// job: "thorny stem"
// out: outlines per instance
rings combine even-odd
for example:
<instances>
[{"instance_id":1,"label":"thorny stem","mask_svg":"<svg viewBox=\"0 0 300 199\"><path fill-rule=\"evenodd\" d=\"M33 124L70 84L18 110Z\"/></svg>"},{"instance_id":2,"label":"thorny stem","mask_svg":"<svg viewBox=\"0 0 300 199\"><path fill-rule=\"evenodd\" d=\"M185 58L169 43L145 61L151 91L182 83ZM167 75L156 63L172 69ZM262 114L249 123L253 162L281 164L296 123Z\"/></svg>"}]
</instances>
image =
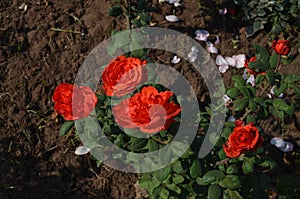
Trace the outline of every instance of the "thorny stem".
<instances>
[{"instance_id":1,"label":"thorny stem","mask_svg":"<svg viewBox=\"0 0 300 199\"><path fill-rule=\"evenodd\" d=\"M244 114L240 119L240 120L244 120L249 113L251 113L251 109L246 108L246 112Z\"/></svg>"}]
</instances>

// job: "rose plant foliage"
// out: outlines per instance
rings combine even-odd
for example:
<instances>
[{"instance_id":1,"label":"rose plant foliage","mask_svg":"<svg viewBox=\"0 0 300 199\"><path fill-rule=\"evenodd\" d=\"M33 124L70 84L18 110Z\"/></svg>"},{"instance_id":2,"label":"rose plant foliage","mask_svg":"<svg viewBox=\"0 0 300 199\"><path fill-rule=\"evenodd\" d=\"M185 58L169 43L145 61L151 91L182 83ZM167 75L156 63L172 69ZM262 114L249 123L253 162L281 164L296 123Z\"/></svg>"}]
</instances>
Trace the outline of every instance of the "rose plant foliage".
<instances>
[{"instance_id":1,"label":"rose plant foliage","mask_svg":"<svg viewBox=\"0 0 300 199\"><path fill-rule=\"evenodd\" d=\"M187 151L171 164L157 171L141 174L139 182L140 186L146 189L150 198L174 199L179 198L239 199L246 198L269 198L273 196L280 198L295 198L295 194L289 188L289 179L279 174L282 170L279 165L284 164L281 160L276 159L277 154L269 154L269 138L260 126L260 121L268 119L274 119L284 134L285 121L291 118L295 112L295 105L285 97L288 90L294 94L300 95L300 75L283 75L278 71L293 60L289 56L292 47L286 39L275 39L267 50L254 42L255 52L236 69L240 75L232 76L232 84L226 88L226 96L222 96L217 92L213 93L226 107L227 113L226 122L219 137L214 134L208 135L210 142L214 144L214 148L205 158L199 159L198 154L210 122L213 117L211 114L216 107L208 105L198 114L198 125L204 132L198 133ZM159 84L148 82L153 76L151 69L146 67L149 62L147 50L143 49L119 56L109 62L102 73L101 88L96 95L88 86L62 83L55 89L52 99L54 103L54 109L67 120L61 127L60 135L68 133L73 124L73 120L84 119L90 117L97 118L105 134L112 143L125 150L140 153L156 151L169 144L175 136L180 124L182 108L179 103L180 99L170 90ZM131 6L130 25L134 27L140 27L148 23L150 18L146 10L150 10L146 1ZM127 13L126 7L121 0L110 9L110 15L117 16ZM122 47L133 43L138 44L136 37L122 43L108 46L108 51L114 51L114 46ZM87 131L95 127L89 126L88 118L84 126L74 126L77 133ZM148 139L131 136L128 132L150 135ZM158 159L163 162L168 157L163 154Z\"/></svg>"}]
</instances>

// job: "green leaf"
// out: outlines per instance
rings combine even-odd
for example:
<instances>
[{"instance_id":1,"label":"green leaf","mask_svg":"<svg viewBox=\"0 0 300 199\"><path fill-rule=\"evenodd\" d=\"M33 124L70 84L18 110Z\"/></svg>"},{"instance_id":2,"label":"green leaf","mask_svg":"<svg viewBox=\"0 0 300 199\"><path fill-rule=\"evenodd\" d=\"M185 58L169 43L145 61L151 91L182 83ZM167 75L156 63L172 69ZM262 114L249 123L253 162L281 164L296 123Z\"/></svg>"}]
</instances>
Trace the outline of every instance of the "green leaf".
<instances>
[{"instance_id":1,"label":"green leaf","mask_svg":"<svg viewBox=\"0 0 300 199\"><path fill-rule=\"evenodd\" d=\"M208 199L220 199L222 195L222 189L220 188L221 187L215 184L211 184L208 189Z\"/></svg>"},{"instance_id":2,"label":"green leaf","mask_svg":"<svg viewBox=\"0 0 300 199\"><path fill-rule=\"evenodd\" d=\"M285 82L283 82L283 84L282 82L277 90L276 86L274 89L274 94L275 96L279 96L280 94L285 92L288 86L289 85Z\"/></svg>"},{"instance_id":3,"label":"green leaf","mask_svg":"<svg viewBox=\"0 0 300 199\"><path fill-rule=\"evenodd\" d=\"M253 157L251 158L247 158L243 161L242 168L243 173L247 175L248 174L253 173L254 169L255 158Z\"/></svg>"},{"instance_id":4,"label":"green leaf","mask_svg":"<svg viewBox=\"0 0 300 199\"><path fill-rule=\"evenodd\" d=\"M264 27L263 23L259 20L256 20L253 24L253 28L255 32L264 28Z\"/></svg>"},{"instance_id":5,"label":"green leaf","mask_svg":"<svg viewBox=\"0 0 300 199\"><path fill-rule=\"evenodd\" d=\"M199 176L202 172L202 167L199 159L198 159L194 160L194 161L191 167L190 168L190 174L192 178L195 178Z\"/></svg>"},{"instance_id":6,"label":"green leaf","mask_svg":"<svg viewBox=\"0 0 300 199\"><path fill-rule=\"evenodd\" d=\"M264 64L268 63L269 58L269 54L268 54L267 50L260 45L256 43L253 43L253 45L255 49L256 54L255 55L257 60L262 62Z\"/></svg>"},{"instance_id":7,"label":"green leaf","mask_svg":"<svg viewBox=\"0 0 300 199\"><path fill-rule=\"evenodd\" d=\"M131 53L134 57L141 58L144 56L144 51L142 47L138 42L134 40L135 41L130 42L130 49ZM135 50L136 49L138 50Z\"/></svg>"},{"instance_id":8,"label":"green leaf","mask_svg":"<svg viewBox=\"0 0 300 199\"><path fill-rule=\"evenodd\" d=\"M265 172L277 170L279 166L278 165L277 163L271 160L266 160L264 161L260 163L259 162L259 166L263 168Z\"/></svg>"},{"instance_id":9,"label":"green leaf","mask_svg":"<svg viewBox=\"0 0 300 199\"><path fill-rule=\"evenodd\" d=\"M249 101L249 109L250 107L251 111L253 111L253 112L257 110L257 104L254 102L250 100Z\"/></svg>"},{"instance_id":10,"label":"green leaf","mask_svg":"<svg viewBox=\"0 0 300 199\"><path fill-rule=\"evenodd\" d=\"M255 97L252 101L256 103L262 107L266 106L265 105L264 100L261 98L256 97L256 99Z\"/></svg>"},{"instance_id":11,"label":"green leaf","mask_svg":"<svg viewBox=\"0 0 300 199\"><path fill-rule=\"evenodd\" d=\"M237 174L239 172L236 164L232 164L230 165L229 165L226 171L227 174Z\"/></svg>"},{"instance_id":12,"label":"green leaf","mask_svg":"<svg viewBox=\"0 0 300 199\"><path fill-rule=\"evenodd\" d=\"M274 74L272 70L267 70L266 73L266 77L269 82L272 86L275 85L275 79Z\"/></svg>"},{"instance_id":13,"label":"green leaf","mask_svg":"<svg viewBox=\"0 0 300 199\"><path fill-rule=\"evenodd\" d=\"M131 38L129 34L129 32L124 32L116 34L113 38L115 38L114 46L117 48L121 48L126 46L131 42Z\"/></svg>"},{"instance_id":14,"label":"green leaf","mask_svg":"<svg viewBox=\"0 0 300 199\"><path fill-rule=\"evenodd\" d=\"M184 181L184 177L183 176L178 174L174 174L173 178L172 179L175 184L179 184L183 182Z\"/></svg>"},{"instance_id":15,"label":"green leaf","mask_svg":"<svg viewBox=\"0 0 300 199\"><path fill-rule=\"evenodd\" d=\"M64 135L70 130L74 123L74 121L65 121L60 128L59 132L59 136L63 136Z\"/></svg>"},{"instance_id":16,"label":"green leaf","mask_svg":"<svg viewBox=\"0 0 300 199\"><path fill-rule=\"evenodd\" d=\"M290 115L294 114L295 108L295 106L293 105L289 105L284 101L286 100L281 99L277 98L279 99L274 99L273 102L273 106L278 110L284 111L286 113Z\"/></svg>"},{"instance_id":17,"label":"green leaf","mask_svg":"<svg viewBox=\"0 0 300 199\"><path fill-rule=\"evenodd\" d=\"M167 167L160 169L154 172L154 174L153 174L156 178L158 180L161 182L162 182L170 175L171 171L171 166L167 166Z\"/></svg>"},{"instance_id":18,"label":"green leaf","mask_svg":"<svg viewBox=\"0 0 300 199\"><path fill-rule=\"evenodd\" d=\"M172 166L173 171L179 174L183 172L184 170L182 166L182 164L180 160L175 160L177 161L173 162L171 166Z\"/></svg>"},{"instance_id":19,"label":"green leaf","mask_svg":"<svg viewBox=\"0 0 300 199\"><path fill-rule=\"evenodd\" d=\"M111 7L108 11L108 14L113 17L116 17L121 15L122 13L123 15L123 9L122 11L121 7L117 6L113 6L115 7Z\"/></svg>"},{"instance_id":20,"label":"green leaf","mask_svg":"<svg viewBox=\"0 0 300 199\"><path fill-rule=\"evenodd\" d=\"M225 178L220 181L219 184L221 187L231 189L236 189L240 187L241 185L241 183L238 176L234 175L229 175L231 174L227 175L226 174Z\"/></svg>"},{"instance_id":21,"label":"green leaf","mask_svg":"<svg viewBox=\"0 0 300 199\"><path fill-rule=\"evenodd\" d=\"M178 194L182 193L181 192L181 188L175 184L173 183L171 184L167 184L166 187L170 190L176 192Z\"/></svg>"},{"instance_id":22,"label":"green leaf","mask_svg":"<svg viewBox=\"0 0 300 199\"><path fill-rule=\"evenodd\" d=\"M246 121L247 125L248 124L252 122L256 122L257 121L254 115L253 114L249 114L248 116L247 114Z\"/></svg>"},{"instance_id":23,"label":"green leaf","mask_svg":"<svg viewBox=\"0 0 300 199\"><path fill-rule=\"evenodd\" d=\"M261 74L257 76L256 76L255 80L255 84L258 86L262 83L265 78L265 75L261 75Z\"/></svg>"},{"instance_id":24,"label":"green leaf","mask_svg":"<svg viewBox=\"0 0 300 199\"><path fill-rule=\"evenodd\" d=\"M229 189L225 191L229 196L230 199L243 199L243 198L239 193L239 192L235 190L231 190Z\"/></svg>"},{"instance_id":25,"label":"green leaf","mask_svg":"<svg viewBox=\"0 0 300 199\"><path fill-rule=\"evenodd\" d=\"M246 36L249 37L253 36L257 30L256 29L255 31L253 26L249 26L247 27L246 28Z\"/></svg>"},{"instance_id":26,"label":"green leaf","mask_svg":"<svg viewBox=\"0 0 300 199\"><path fill-rule=\"evenodd\" d=\"M159 158L160 162L164 165L169 165L170 162L172 158L172 151L170 147L164 147L160 149L159 152Z\"/></svg>"},{"instance_id":27,"label":"green leaf","mask_svg":"<svg viewBox=\"0 0 300 199\"><path fill-rule=\"evenodd\" d=\"M236 75L232 77L232 79L234 83L234 87L239 87L245 85L245 80L241 77L243 76L237 75Z\"/></svg>"},{"instance_id":28,"label":"green leaf","mask_svg":"<svg viewBox=\"0 0 300 199\"><path fill-rule=\"evenodd\" d=\"M252 96L251 93L251 91L249 90L247 86L244 86L240 87L240 90L243 96L248 98Z\"/></svg>"},{"instance_id":29,"label":"green leaf","mask_svg":"<svg viewBox=\"0 0 300 199\"><path fill-rule=\"evenodd\" d=\"M234 87L227 90L227 95L231 98L235 98L240 95L240 92L238 88Z\"/></svg>"},{"instance_id":30,"label":"green leaf","mask_svg":"<svg viewBox=\"0 0 300 199\"><path fill-rule=\"evenodd\" d=\"M276 68L279 57L280 56L276 53L272 55L271 55L269 60L270 68L271 69L275 69Z\"/></svg>"},{"instance_id":31,"label":"green leaf","mask_svg":"<svg viewBox=\"0 0 300 199\"><path fill-rule=\"evenodd\" d=\"M251 62L248 64L250 68L251 69L258 72L262 71L266 71L268 68L268 64L265 63L261 61L254 61L256 62Z\"/></svg>"},{"instance_id":32,"label":"green leaf","mask_svg":"<svg viewBox=\"0 0 300 199\"><path fill-rule=\"evenodd\" d=\"M222 160L226 158L227 157L225 152L223 148L222 147L219 151L218 155L219 155L220 160Z\"/></svg>"},{"instance_id":33,"label":"green leaf","mask_svg":"<svg viewBox=\"0 0 300 199\"><path fill-rule=\"evenodd\" d=\"M163 199L168 199L169 197L169 190L168 190L164 188L162 188L160 194L160 198Z\"/></svg>"},{"instance_id":34,"label":"green leaf","mask_svg":"<svg viewBox=\"0 0 300 199\"><path fill-rule=\"evenodd\" d=\"M233 102L233 105L234 111L242 111L248 106L249 100L250 99L244 98L240 99L238 99Z\"/></svg>"},{"instance_id":35,"label":"green leaf","mask_svg":"<svg viewBox=\"0 0 300 199\"><path fill-rule=\"evenodd\" d=\"M203 175L202 179L205 186L206 185L211 184L213 182L217 180L220 180L224 178L225 176L226 175L222 172L218 170L211 170L209 171Z\"/></svg>"}]
</instances>

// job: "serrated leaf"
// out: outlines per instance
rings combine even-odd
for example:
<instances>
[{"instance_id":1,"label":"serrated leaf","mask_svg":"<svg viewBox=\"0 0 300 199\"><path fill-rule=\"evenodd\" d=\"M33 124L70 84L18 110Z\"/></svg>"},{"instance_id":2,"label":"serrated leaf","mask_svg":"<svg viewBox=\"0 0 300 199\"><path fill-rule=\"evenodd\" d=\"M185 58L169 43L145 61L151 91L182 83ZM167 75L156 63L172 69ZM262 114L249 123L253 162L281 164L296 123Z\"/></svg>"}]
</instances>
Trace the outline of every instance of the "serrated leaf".
<instances>
[{"instance_id":1,"label":"serrated leaf","mask_svg":"<svg viewBox=\"0 0 300 199\"><path fill-rule=\"evenodd\" d=\"M131 33L128 32L124 32L116 34L113 38L115 39L114 46L117 48L121 48L126 46L131 42L131 38L129 34Z\"/></svg>"},{"instance_id":2,"label":"serrated leaf","mask_svg":"<svg viewBox=\"0 0 300 199\"><path fill-rule=\"evenodd\" d=\"M160 198L163 199L168 199L169 197L169 190L165 189L167 188L162 188L160 194Z\"/></svg>"},{"instance_id":3,"label":"serrated leaf","mask_svg":"<svg viewBox=\"0 0 300 199\"><path fill-rule=\"evenodd\" d=\"M277 90L277 87L274 88L274 94L275 96L279 96L280 94L285 92L288 86L289 85L285 82L283 82L283 84L282 82Z\"/></svg>"},{"instance_id":4,"label":"serrated leaf","mask_svg":"<svg viewBox=\"0 0 300 199\"><path fill-rule=\"evenodd\" d=\"M237 174L239 172L236 164L231 164L231 166L230 164L226 170L226 173L229 174Z\"/></svg>"},{"instance_id":5,"label":"serrated leaf","mask_svg":"<svg viewBox=\"0 0 300 199\"><path fill-rule=\"evenodd\" d=\"M256 122L256 119L254 115L250 114L248 116L247 114L246 121L247 125L248 124L252 122Z\"/></svg>"},{"instance_id":6,"label":"serrated leaf","mask_svg":"<svg viewBox=\"0 0 300 199\"><path fill-rule=\"evenodd\" d=\"M60 128L59 132L59 136L63 136L64 135L70 130L74 123L74 121L65 121Z\"/></svg>"},{"instance_id":7,"label":"serrated leaf","mask_svg":"<svg viewBox=\"0 0 300 199\"><path fill-rule=\"evenodd\" d=\"M236 87L239 87L245 85L245 80L241 77L243 76L237 75L235 76L233 76L232 79L234 83L235 88Z\"/></svg>"},{"instance_id":8,"label":"serrated leaf","mask_svg":"<svg viewBox=\"0 0 300 199\"><path fill-rule=\"evenodd\" d=\"M252 96L251 93L251 92L248 88L247 86L242 86L241 88L240 86L240 91L244 97L249 98Z\"/></svg>"},{"instance_id":9,"label":"serrated leaf","mask_svg":"<svg viewBox=\"0 0 300 199\"><path fill-rule=\"evenodd\" d=\"M222 191L221 187L215 184L211 184L208 189L208 199L220 199L222 195Z\"/></svg>"},{"instance_id":10,"label":"serrated leaf","mask_svg":"<svg viewBox=\"0 0 300 199\"><path fill-rule=\"evenodd\" d=\"M194 161L191 167L190 168L190 174L192 178L195 178L199 176L202 172L202 167L199 159L198 159L194 160Z\"/></svg>"},{"instance_id":11,"label":"serrated leaf","mask_svg":"<svg viewBox=\"0 0 300 199\"><path fill-rule=\"evenodd\" d=\"M223 148L221 148L218 153L218 155L221 161L222 160L226 158L226 154Z\"/></svg>"},{"instance_id":12,"label":"serrated leaf","mask_svg":"<svg viewBox=\"0 0 300 199\"><path fill-rule=\"evenodd\" d=\"M275 69L276 68L279 57L280 56L276 53L272 55L271 55L269 60L270 68L271 69Z\"/></svg>"},{"instance_id":13,"label":"serrated leaf","mask_svg":"<svg viewBox=\"0 0 300 199\"><path fill-rule=\"evenodd\" d=\"M231 98L235 98L240 95L240 92L238 88L234 87L227 90L227 95Z\"/></svg>"},{"instance_id":14,"label":"serrated leaf","mask_svg":"<svg viewBox=\"0 0 300 199\"><path fill-rule=\"evenodd\" d=\"M249 101L249 109L250 107L251 111L253 111L253 112L257 110L257 104L254 102L250 100Z\"/></svg>"},{"instance_id":15,"label":"serrated leaf","mask_svg":"<svg viewBox=\"0 0 300 199\"><path fill-rule=\"evenodd\" d=\"M135 41L130 42L130 49L131 53L134 57L141 58L144 56L144 51L142 47L138 42L134 40Z\"/></svg>"},{"instance_id":16,"label":"serrated leaf","mask_svg":"<svg viewBox=\"0 0 300 199\"><path fill-rule=\"evenodd\" d=\"M264 48L260 45L256 43L253 43L253 45L255 49L256 55L255 53L256 59L256 60L260 61L264 64L267 64L269 59L269 55L266 49Z\"/></svg>"},{"instance_id":17,"label":"serrated leaf","mask_svg":"<svg viewBox=\"0 0 300 199\"><path fill-rule=\"evenodd\" d=\"M240 99L238 99L233 102L234 111L242 111L248 106L249 100L250 99L244 98Z\"/></svg>"},{"instance_id":18,"label":"serrated leaf","mask_svg":"<svg viewBox=\"0 0 300 199\"><path fill-rule=\"evenodd\" d=\"M256 76L255 80L255 84L258 86L262 83L265 77L265 75L260 75Z\"/></svg>"},{"instance_id":19,"label":"serrated leaf","mask_svg":"<svg viewBox=\"0 0 300 199\"><path fill-rule=\"evenodd\" d=\"M255 32L264 28L264 26L260 20L256 20L255 22L254 20L253 27L253 28Z\"/></svg>"},{"instance_id":20,"label":"serrated leaf","mask_svg":"<svg viewBox=\"0 0 300 199\"><path fill-rule=\"evenodd\" d=\"M274 74L272 70L267 70L266 73L266 77L269 82L272 86L275 85L275 79Z\"/></svg>"}]
</instances>

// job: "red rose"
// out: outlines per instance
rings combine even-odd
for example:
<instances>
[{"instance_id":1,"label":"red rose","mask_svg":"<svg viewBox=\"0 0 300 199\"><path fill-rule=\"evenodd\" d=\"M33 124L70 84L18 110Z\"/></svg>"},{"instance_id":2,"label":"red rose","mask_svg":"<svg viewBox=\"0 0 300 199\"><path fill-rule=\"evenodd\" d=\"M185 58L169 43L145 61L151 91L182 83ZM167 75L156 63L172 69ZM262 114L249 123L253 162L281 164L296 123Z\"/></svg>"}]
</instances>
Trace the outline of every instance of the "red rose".
<instances>
[{"instance_id":1,"label":"red rose","mask_svg":"<svg viewBox=\"0 0 300 199\"><path fill-rule=\"evenodd\" d=\"M236 9L231 7L231 8L228 9L228 13L232 16L234 16L236 13Z\"/></svg>"},{"instance_id":2,"label":"red rose","mask_svg":"<svg viewBox=\"0 0 300 199\"><path fill-rule=\"evenodd\" d=\"M174 120L173 118L180 113L181 110L179 105L175 104L173 101L169 102L170 97L174 94L170 91L158 92L157 89L151 86L142 88L140 92L128 99L124 100L113 108L113 112L115 117L116 122L121 126L125 128L138 128L142 131L146 133L155 133L163 129L167 129Z\"/></svg>"},{"instance_id":3,"label":"red rose","mask_svg":"<svg viewBox=\"0 0 300 199\"><path fill-rule=\"evenodd\" d=\"M285 40L277 40L279 41L274 40L272 43L272 47L276 52L277 54L281 55L285 55L289 54L289 53L291 49L290 50L290 45L289 41Z\"/></svg>"},{"instance_id":4,"label":"red rose","mask_svg":"<svg viewBox=\"0 0 300 199\"><path fill-rule=\"evenodd\" d=\"M56 88L52 97L52 101L55 103L54 108L57 112L63 116L66 120L75 120L87 117L94 108L97 103L97 98L95 94L89 87L85 86L79 86L71 84L65 83L63 83L56 87Z\"/></svg>"},{"instance_id":5,"label":"red rose","mask_svg":"<svg viewBox=\"0 0 300 199\"><path fill-rule=\"evenodd\" d=\"M259 134L259 130L254 126L254 123L251 123L245 126L236 126L231 134L228 139L228 140L223 147L225 152L227 156L231 158L235 158L239 156L241 154L247 151L254 151L259 147L261 146L264 140L262 136Z\"/></svg>"},{"instance_id":6,"label":"red rose","mask_svg":"<svg viewBox=\"0 0 300 199\"><path fill-rule=\"evenodd\" d=\"M108 96L112 96L114 95L120 97L126 94L133 92L139 85L147 80L147 72L145 67L148 61L135 58L131 57L119 56L112 61L105 69L102 75L103 88Z\"/></svg>"},{"instance_id":7,"label":"red rose","mask_svg":"<svg viewBox=\"0 0 300 199\"><path fill-rule=\"evenodd\" d=\"M255 75L260 75L258 74L265 75L265 72L261 71L263 72L257 72L253 70L252 71L248 65L250 62L255 62L256 61L256 57L254 56L249 59L251 60L245 60L245 64L244 65L248 72L249 73Z\"/></svg>"}]
</instances>

